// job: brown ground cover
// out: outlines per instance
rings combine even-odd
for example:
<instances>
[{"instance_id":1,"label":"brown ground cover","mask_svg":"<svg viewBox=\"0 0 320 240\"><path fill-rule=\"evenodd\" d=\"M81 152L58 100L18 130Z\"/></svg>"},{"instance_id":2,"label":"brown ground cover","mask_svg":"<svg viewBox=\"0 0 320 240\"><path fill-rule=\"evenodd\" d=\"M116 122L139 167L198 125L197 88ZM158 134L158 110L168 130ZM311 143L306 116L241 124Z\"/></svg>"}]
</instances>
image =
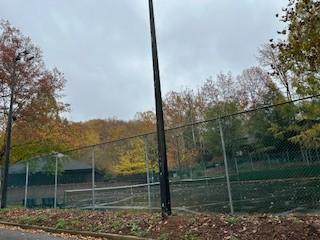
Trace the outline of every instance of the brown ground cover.
<instances>
[{"instance_id":1,"label":"brown ground cover","mask_svg":"<svg viewBox=\"0 0 320 240\"><path fill-rule=\"evenodd\" d=\"M205 214L201 215L185 214L179 214L162 221L160 214L152 214L137 212L117 212L95 211L69 210L51 210L53 209L41 210L7 209L0 212L0 221L4 221L32 225L52 227L62 229L86 231L132 235L156 239L191 240L210 239L225 240L251 240L255 239L264 240L270 239L271 240L316 240L320 239L320 216L312 215L292 215L284 216L262 215L249 215L233 216L217 214Z\"/></svg>"}]
</instances>

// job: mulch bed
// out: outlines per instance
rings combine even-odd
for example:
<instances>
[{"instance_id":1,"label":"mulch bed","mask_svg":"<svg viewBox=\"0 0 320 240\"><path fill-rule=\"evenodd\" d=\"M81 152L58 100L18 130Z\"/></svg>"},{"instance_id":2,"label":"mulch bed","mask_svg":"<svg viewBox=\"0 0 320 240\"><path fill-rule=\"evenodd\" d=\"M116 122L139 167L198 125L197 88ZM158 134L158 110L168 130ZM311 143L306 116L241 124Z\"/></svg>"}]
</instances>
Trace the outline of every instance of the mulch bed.
<instances>
[{"instance_id":1,"label":"mulch bed","mask_svg":"<svg viewBox=\"0 0 320 240\"><path fill-rule=\"evenodd\" d=\"M284 216L262 215L249 215L233 216L217 214L218 215L204 215L181 214L172 216L165 220L162 219L160 214L152 214L137 212L117 212L95 211L69 210L55 210L51 209L43 210L7 209L0 211L0 221L4 221L32 225L51 227L62 229L131 235L156 239L167 240L165 239L182 240L215 239L220 240L224 239L229 240L251 240L255 239L264 240L320 240L320 216L310 215L292 215Z\"/></svg>"}]
</instances>

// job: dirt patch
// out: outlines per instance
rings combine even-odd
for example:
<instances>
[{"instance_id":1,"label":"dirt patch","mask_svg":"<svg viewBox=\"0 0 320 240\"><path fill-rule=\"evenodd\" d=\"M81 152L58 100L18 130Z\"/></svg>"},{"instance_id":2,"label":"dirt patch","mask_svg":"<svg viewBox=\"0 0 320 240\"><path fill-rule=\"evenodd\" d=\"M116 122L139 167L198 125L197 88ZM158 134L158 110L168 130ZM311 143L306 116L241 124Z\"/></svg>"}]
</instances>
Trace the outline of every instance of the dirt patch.
<instances>
[{"instance_id":1,"label":"dirt patch","mask_svg":"<svg viewBox=\"0 0 320 240\"><path fill-rule=\"evenodd\" d=\"M162 220L160 214L152 214L136 212L117 212L95 211L69 210L36 210L14 209L1 210L0 220L18 223L33 225L52 227L60 229L75 230L132 235L164 240L200 240L204 239L221 240L252 240L256 239L263 240L316 240L320 239L320 216L312 215L292 215L284 216L262 215L243 215L239 216L219 215L204 215L181 214L170 217L166 220Z\"/></svg>"}]
</instances>

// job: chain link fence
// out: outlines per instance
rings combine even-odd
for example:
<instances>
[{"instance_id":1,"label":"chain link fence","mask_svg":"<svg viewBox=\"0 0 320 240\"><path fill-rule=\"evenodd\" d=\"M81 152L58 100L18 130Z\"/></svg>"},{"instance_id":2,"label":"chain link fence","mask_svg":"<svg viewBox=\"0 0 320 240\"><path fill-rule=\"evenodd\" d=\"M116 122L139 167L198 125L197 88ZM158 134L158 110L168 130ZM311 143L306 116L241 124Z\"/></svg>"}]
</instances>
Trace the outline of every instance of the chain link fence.
<instances>
[{"instance_id":1,"label":"chain link fence","mask_svg":"<svg viewBox=\"0 0 320 240\"><path fill-rule=\"evenodd\" d=\"M259 212L264 213L312 212L320 210L320 135L315 129L319 127L320 121L319 113L320 105L320 97L314 97L273 106L263 107L240 113L227 113L228 105L213 112L213 119L166 130L167 151L172 205L173 211L196 212L243 213ZM156 134L147 134L74 150L62 153L55 153L15 164L10 167L8 202L12 205L22 205L26 207L49 207L116 210L129 209L156 211L160 210L160 194L158 176L158 163Z\"/></svg>"}]
</instances>

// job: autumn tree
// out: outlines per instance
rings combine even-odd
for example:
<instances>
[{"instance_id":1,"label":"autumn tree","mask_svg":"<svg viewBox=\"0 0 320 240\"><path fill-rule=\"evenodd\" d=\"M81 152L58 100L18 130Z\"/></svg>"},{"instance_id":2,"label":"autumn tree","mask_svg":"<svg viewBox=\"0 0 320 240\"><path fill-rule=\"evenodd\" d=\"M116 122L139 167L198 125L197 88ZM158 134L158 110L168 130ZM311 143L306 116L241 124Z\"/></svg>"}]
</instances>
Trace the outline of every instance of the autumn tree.
<instances>
[{"instance_id":1,"label":"autumn tree","mask_svg":"<svg viewBox=\"0 0 320 240\"><path fill-rule=\"evenodd\" d=\"M239 95L239 91L240 85L233 76L231 72L225 73L220 72L215 79L211 78L207 79L201 89L201 92L205 99L206 103L206 119L211 119L218 118L225 115L242 110L241 107ZM210 146L209 152L215 152L211 147L216 147L220 148L220 144L216 145L217 142L220 142L220 137L219 130L216 126L216 122L208 124L206 133L205 138L207 145ZM233 123L229 123L229 125ZM226 119L223 120L226 121Z\"/></svg>"},{"instance_id":2,"label":"autumn tree","mask_svg":"<svg viewBox=\"0 0 320 240\"><path fill-rule=\"evenodd\" d=\"M274 84L270 76L264 71L258 67L251 67L246 69L236 78L239 85L237 94L243 109L251 109L256 108L259 106L271 104L273 103L271 99L267 97L275 88Z\"/></svg>"},{"instance_id":3,"label":"autumn tree","mask_svg":"<svg viewBox=\"0 0 320 240\"><path fill-rule=\"evenodd\" d=\"M195 122L203 119L204 102L200 95L192 90L187 88L180 91L171 91L166 94L163 105L165 117L166 124L168 127L172 127L183 124Z\"/></svg>"},{"instance_id":4,"label":"autumn tree","mask_svg":"<svg viewBox=\"0 0 320 240\"><path fill-rule=\"evenodd\" d=\"M201 88L201 94L203 97L205 101L207 108L208 108L222 102L234 102L238 101L238 91L239 87L238 83L234 77L233 76L231 72L225 73L222 73L222 72L217 75L215 79L211 77L207 79ZM222 108L220 113L221 115L225 113L223 108Z\"/></svg>"},{"instance_id":5,"label":"autumn tree","mask_svg":"<svg viewBox=\"0 0 320 240\"><path fill-rule=\"evenodd\" d=\"M145 173L146 171L145 156L144 149L144 143L142 139L138 138L132 140L130 140L128 144L121 152L119 158L119 162L115 165L114 166L114 172L121 175L132 174Z\"/></svg>"},{"instance_id":6,"label":"autumn tree","mask_svg":"<svg viewBox=\"0 0 320 240\"><path fill-rule=\"evenodd\" d=\"M83 141L87 140L87 144L99 144L95 148L95 157L97 166L110 174L116 174L120 172L119 168L124 167L125 163L125 159L129 159L125 155L130 153L132 155L132 159L141 159L141 151L135 151L131 145L128 145L129 140L117 141L118 140L140 134L154 132L156 124L155 115L151 110L146 112L140 112L135 115L134 119L126 121L117 119L94 119L80 123L73 123L70 125L79 130L77 132L79 136L82 136ZM154 138L148 136L146 144L149 155L150 167L155 169L157 165L157 157L156 150L157 144ZM145 147L144 141L141 147ZM139 146L139 144L133 144L133 146Z\"/></svg>"},{"instance_id":7,"label":"autumn tree","mask_svg":"<svg viewBox=\"0 0 320 240\"><path fill-rule=\"evenodd\" d=\"M173 167L175 166L179 171L183 165L192 165L197 159L201 143L201 127L193 123L204 119L205 103L201 95L197 92L187 88L180 91L172 91L167 94L164 100L164 114L166 125L169 127L174 127L186 124L191 124L189 127L181 128L174 131L169 131L167 134L168 158L169 166Z\"/></svg>"},{"instance_id":8,"label":"autumn tree","mask_svg":"<svg viewBox=\"0 0 320 240\"><path fill-rule=\"evenodd\" d=\"M277 33L284 36L284 40L272 43L271 47L279 53L278 57L280 65L288 74L290 78L298 96L305 96L319 94L320 84L320 40L320 2L316 0L290 0L288 6L283 9L283 14L278 16L281 21L285 23L285 28ZM297 105L299 109L295 123L290 126L287 131L296 133L291 139L294 143L299 143L308 148L315 148L319 147L320 126L317 120L319 115L320 101L316 98L310 101L306 101Z\"/></svg>"},{"instance_id":9,"label":"autumn tree","mask_svg":"<svg viewBox=\"0 0 320 240\"><path fill-rule=\"evenodd\" d=\"M320 2L317 0L290 0L288 6L283 9L283 15L278 17L287 25L282 31L278 31L279 34L286 36L286 39L276 43L272 43L271 46L279 51L279 59L282 66L286 71L288 71L298 94L302 96L317 94L320 87L320 76L319 78L320 64Z\"/></svg>"},{"instance_id":10,"label":"autumn tree","mask_svg":"<svg viewBox=\"0 0 320 240\"><path fill-rule=\"evenodd\" d=\"M23 145L32 144L27 148L13 148L14 152L13 156L16 160L39 152L48 152L57 146L53 144L53 138L64 132L60 127L66 122L59 116L62 112L66 111L68 106L59 101L60 93L63 89L65 82L63 75L57 69L51 70L46 69L42 58L42 54L39 48L33 44L30 38L24 36L18 29L14 27L7 21L0 21L0 82L0 125L3 136L6 125L11 91L13 91L14 101L14 107L13 118L14 122L13 131L13 145ZM54 140L57 143L62 144L61 138ZM42 148L45 141L47 147ZM29 150L28 154L22 149ZM2 146L6 143L2 142Z\"/></svg>"}]
</instances>

